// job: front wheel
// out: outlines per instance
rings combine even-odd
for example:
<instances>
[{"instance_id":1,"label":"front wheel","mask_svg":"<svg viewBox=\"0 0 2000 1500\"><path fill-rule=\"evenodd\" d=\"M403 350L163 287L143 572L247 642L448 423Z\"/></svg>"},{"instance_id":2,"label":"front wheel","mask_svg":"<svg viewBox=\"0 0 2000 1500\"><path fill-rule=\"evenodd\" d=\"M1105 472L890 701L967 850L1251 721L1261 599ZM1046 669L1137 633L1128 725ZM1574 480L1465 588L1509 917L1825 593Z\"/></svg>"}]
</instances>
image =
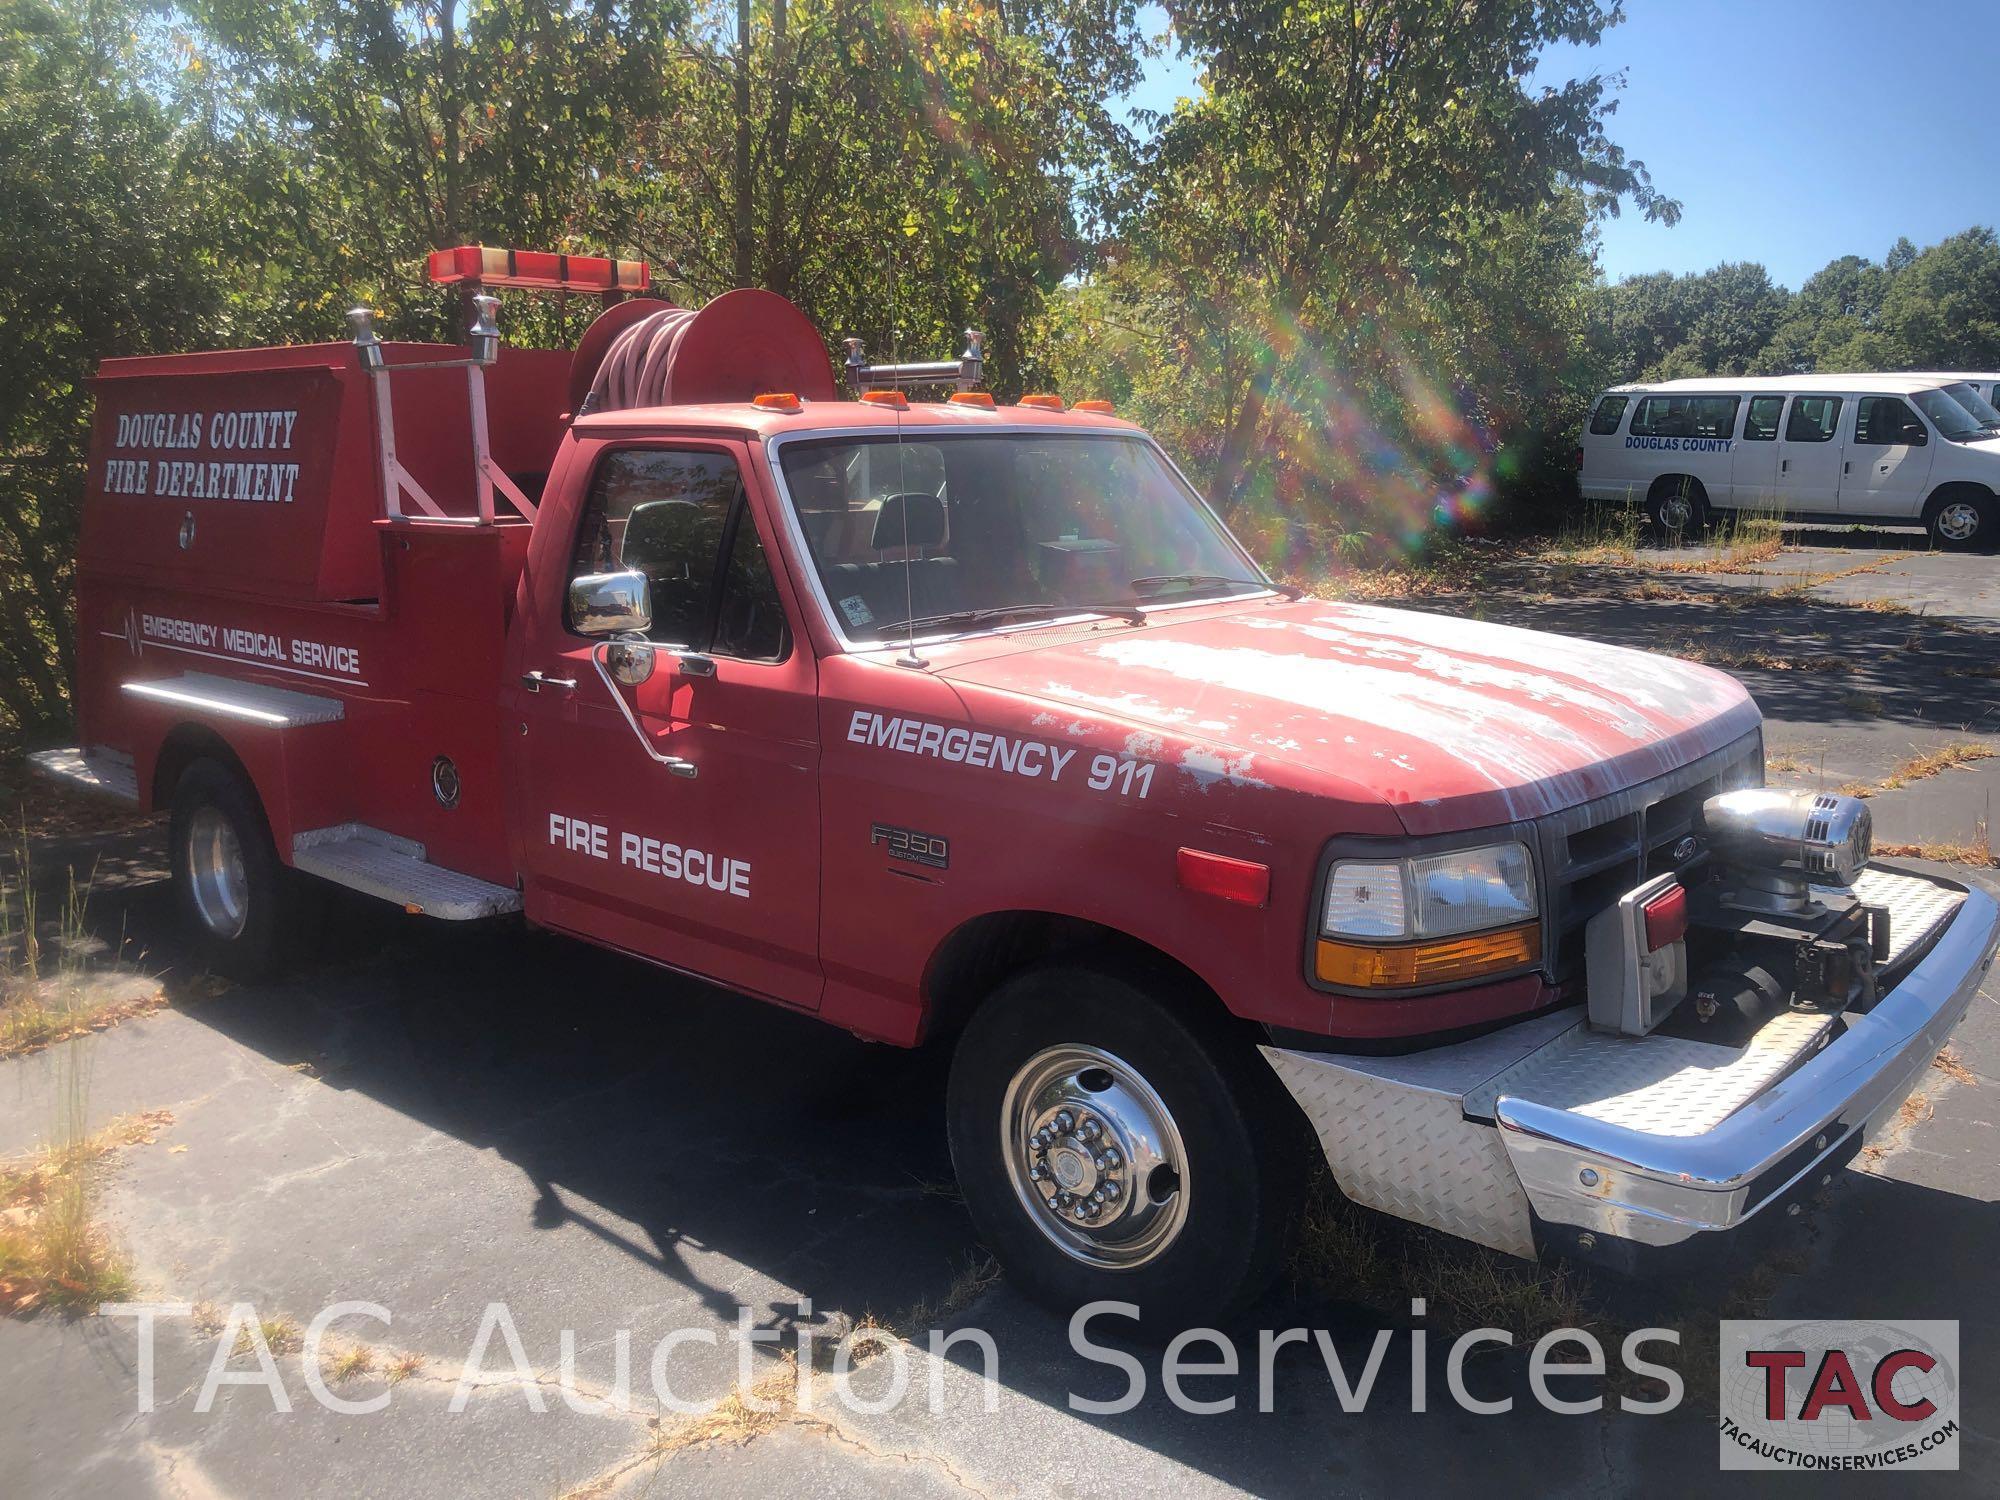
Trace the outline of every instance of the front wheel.
<instances>
[{"instance_id":1,"label":"front wheel","mask_svg":"<svg viewBox=\"0 0 2000 1500\"><path fill-rule=\"evenodd\" d=\"M1261 1291L1277 1268L1304 1184L1300 1122L1246 1034L1207 997L1169 977L1107 963L1051 965L1025 972L1001 987L976 1013L956 1046L948 1092L948 1134L959 1181L983 1239L1023 1289L1064 1313L1099 1298L1136 1303L1156 1326L1225 1317Z\"/></svg>"},{"instance_id":2,"label":"front wheel","mask_svg":"<svg viewBox=\"0 0 2000 1500\"><path fill-rule=\"evenodd\" d=\"M2000 539L1996 534L1995 502L1991 497L1961 491L1938 496L1929 504L1925 515L1926 527L1935 546L1947 550L1992 549Z\"/></svg>"}]
</instances>

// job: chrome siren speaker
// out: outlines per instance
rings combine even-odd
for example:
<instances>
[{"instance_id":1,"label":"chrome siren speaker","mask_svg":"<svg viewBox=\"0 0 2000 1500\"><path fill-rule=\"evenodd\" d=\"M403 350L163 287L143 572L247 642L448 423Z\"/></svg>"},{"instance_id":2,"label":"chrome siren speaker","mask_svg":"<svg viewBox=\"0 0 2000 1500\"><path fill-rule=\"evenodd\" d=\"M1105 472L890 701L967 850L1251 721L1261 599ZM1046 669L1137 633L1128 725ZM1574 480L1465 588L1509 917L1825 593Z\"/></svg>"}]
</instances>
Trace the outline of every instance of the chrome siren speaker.
<instances>
[{"instance_id":1,"label":"chrome siren speaker","mask_svg":"<svg viewBox=\"0 0 2000 1500\"><path fill-rule=\"evenodd\" d=\"M1800 913L1813 907L1812 886L1848 887L1861 874L1872 854L1872 815L1866 804L1857 798L1822 792L1745 788L1710 797L1702 806L1701 824L1711 852L1724 869L1721 878L1727 903L1743 909L1776 913Z\"/></svg>"}]
</instances>

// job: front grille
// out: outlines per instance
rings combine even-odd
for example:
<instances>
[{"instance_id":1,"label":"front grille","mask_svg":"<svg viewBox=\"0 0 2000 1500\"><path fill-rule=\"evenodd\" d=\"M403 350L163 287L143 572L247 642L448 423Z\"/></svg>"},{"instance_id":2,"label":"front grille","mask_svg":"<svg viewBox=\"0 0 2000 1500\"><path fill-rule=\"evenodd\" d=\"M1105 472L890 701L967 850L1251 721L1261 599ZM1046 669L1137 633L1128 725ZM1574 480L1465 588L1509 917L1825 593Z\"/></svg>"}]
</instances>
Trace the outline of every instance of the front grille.
<instances>
[{"instance_id":1,"label":"front grille","mask_svg":"<svg viewBox=\"0 0 2000 1500\"><path fill-rule=\"evenodd\" d=\"M1754 731L1733 744L1663 776L1605 798L1544 817L1536 825L1544 909L1544 969L1558 983L1579 972L1583 954L1582 929L1589 920L1647 878L1676 868L1673 847L1692 832L1704 800L1719 792L1762 783L1762 731Z\"/></svg>"}]
</instances>

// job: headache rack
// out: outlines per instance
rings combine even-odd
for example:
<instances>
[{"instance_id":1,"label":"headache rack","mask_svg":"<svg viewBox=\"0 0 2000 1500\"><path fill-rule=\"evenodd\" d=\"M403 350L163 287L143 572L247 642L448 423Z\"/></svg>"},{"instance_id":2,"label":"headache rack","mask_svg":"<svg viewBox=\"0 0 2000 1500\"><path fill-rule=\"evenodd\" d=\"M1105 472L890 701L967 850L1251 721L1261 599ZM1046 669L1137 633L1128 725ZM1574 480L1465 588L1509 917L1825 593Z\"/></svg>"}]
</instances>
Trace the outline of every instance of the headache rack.
<instances>
[{"instance_id":1,"label":"headache rack","mask_svg":"<svg viewBox=\"0 0 2000 1500\"><path fill-rule=\"evenodd\" d=\"M959 392L975 390L983 381L983 333L969 327L964 332L966 347L956 360L874 364L866 361L863 341L857 337L842 340L845 351L844 372L851 392L856 395L868 390L905 388L951 384Z\"/></svg>"}]
</instances>

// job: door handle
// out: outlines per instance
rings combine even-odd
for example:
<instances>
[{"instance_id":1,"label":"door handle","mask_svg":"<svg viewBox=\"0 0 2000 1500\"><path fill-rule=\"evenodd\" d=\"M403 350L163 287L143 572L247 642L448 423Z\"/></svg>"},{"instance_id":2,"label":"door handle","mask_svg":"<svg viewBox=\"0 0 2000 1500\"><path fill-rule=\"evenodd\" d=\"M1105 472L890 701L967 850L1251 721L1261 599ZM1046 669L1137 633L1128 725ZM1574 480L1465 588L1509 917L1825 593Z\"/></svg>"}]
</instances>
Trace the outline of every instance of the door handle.
<instances>
[{"instance_id":1,"label":"door handle","mask_svg":"<svg viewBox=\"0 0 2000 1500\"><path fill-rule=\"evenodd\" d=\"M1851 461L1843 461L1843 475L1851 473Z\"/></svg>"},{"instance_id":2,"label":"door handle","mask_svg":"<svg viewBox=\"0 0 2000 1500\"><path fill-rule=\"evenodd\" d=\"M1782 459L1780 466L1780 472L1784 473L1788 472L1789 466L1789 459Z\"/></svg>"},{"instance_id":3,"label":"door handle","mask_svg":"<svg viewBox=\"0 0 2000 1500\"><path fill-rule=\"evenodd\" d=\"M520 680L522 686L529 692L539 693L544 686L566 690L575 690L578 681L573 678L559 678L545 675L541 670L532 670L521 675Z\"/></svg>"},{"instance_id":4,"label":"door handle","mask_svg":"<svg viewBox=\"0 0 2000 1500\"><path fill-rule=\"evenodd\" d=\"M688 676L711 677L715 676L717 669L716 663L712 657L698 653L678 653L677 659L680 670Z\"/></svg>"}]
</instances>

